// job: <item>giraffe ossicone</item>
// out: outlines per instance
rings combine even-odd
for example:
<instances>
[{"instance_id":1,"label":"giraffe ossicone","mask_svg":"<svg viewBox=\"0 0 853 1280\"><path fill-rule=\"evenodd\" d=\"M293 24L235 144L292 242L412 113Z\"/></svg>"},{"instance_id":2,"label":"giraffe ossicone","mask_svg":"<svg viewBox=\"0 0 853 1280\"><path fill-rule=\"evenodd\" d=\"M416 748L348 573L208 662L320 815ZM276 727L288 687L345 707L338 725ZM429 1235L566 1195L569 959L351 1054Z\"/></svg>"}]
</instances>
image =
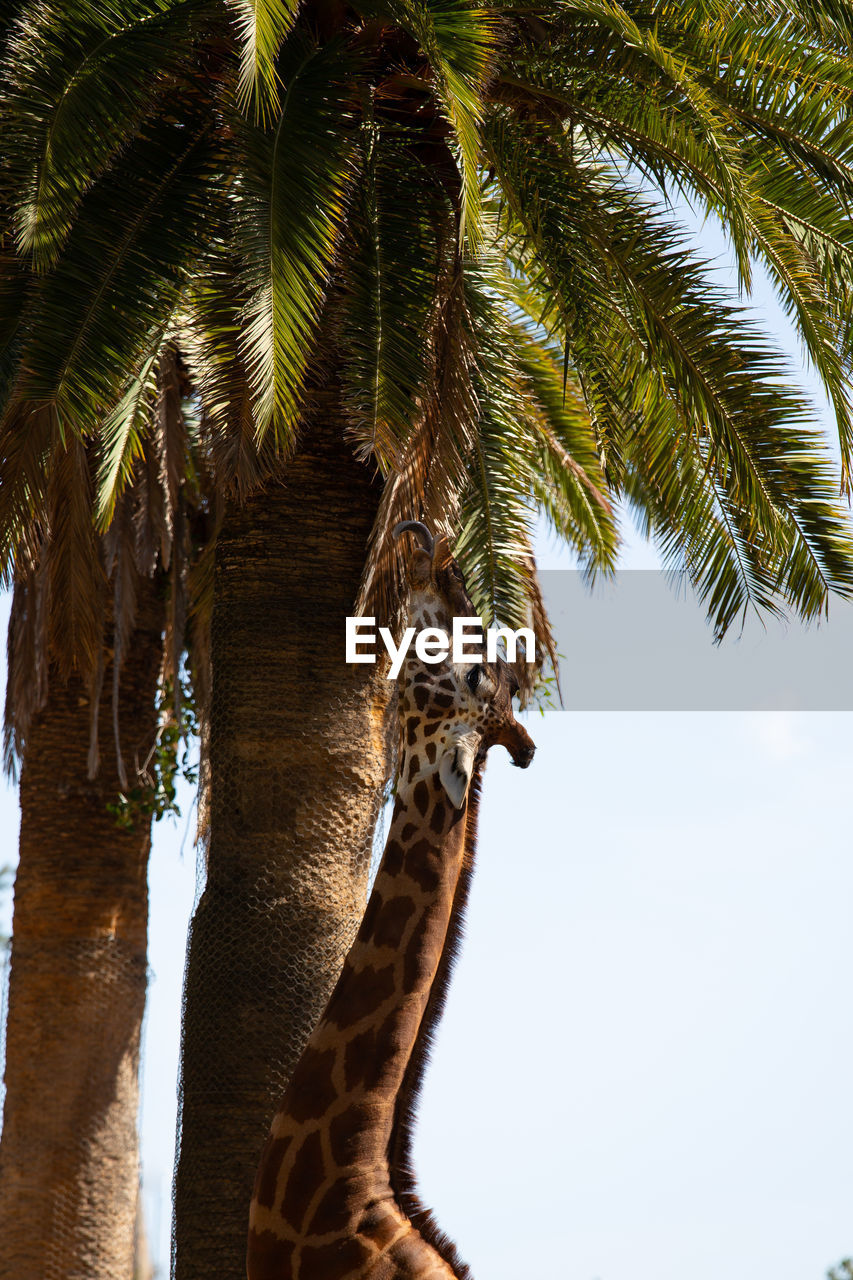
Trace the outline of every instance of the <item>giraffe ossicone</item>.
<instances>
[{"instance_id":1,"label":"giraffe ossicone","mask_svg":"<svg viewBox=\"0 0 853 1280\"><path fill-rule=\"evenodd\" d=\"M470 1273L417 1198L410 1164L414 1109L433 1025L440 1015L456 949L473 858L481 770L489 747L501 743L521 768L531 763L535 745L513 714L514 673L502 659L488 661L483 637L480 652L463 663L426 663L410 650L399 674L400 760L396 800L383 857L360 928L330 1000L296 1067L273 1122L260 1164L251 1205L247 1261L248 1280L464 1280ZM415 535L408 566L410 626L451 629L453 617L470 617L474 611L446 539L417 522L403 522L394 533Z\"/></svg>"}]
</instances>

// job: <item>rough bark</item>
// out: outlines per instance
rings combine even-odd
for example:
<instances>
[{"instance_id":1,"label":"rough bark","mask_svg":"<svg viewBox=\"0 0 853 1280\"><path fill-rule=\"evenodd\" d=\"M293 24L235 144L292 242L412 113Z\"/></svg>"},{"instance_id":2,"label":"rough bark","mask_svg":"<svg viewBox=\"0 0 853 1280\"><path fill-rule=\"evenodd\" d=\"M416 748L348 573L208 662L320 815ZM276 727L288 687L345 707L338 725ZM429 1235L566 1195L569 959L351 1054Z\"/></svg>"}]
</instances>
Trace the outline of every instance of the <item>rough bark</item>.
<instances>
[{"instance_id":1,"label":"rough bark","mask_svg":"<svg viewBox=\"0 0 853 1280\"><path fill-rule=\"evenodd\" d=\"M54 674L46 706L32 724L21 779L20 863L16 879L6 1047L6 1093L0 1160L0 1276L6 1280L111 1280L132 1274L139 1166L137 1133L139 1045L146 987L147 883L150 823L141 819L132 832L120 830L106 806L118 793L109 697L103 698L99 724L102 760L100 776L88 781L89 707L82 682L74 678L66 685ZM131 654L121 677L119 718L121 739L128 754L135 746L147 752L156 731L155 696L162 651L162 611L153 584L146 583ZM105 688L110 688L111 668L107 660Z\"/></svg>"},{"instance_id":2,"label":"rough bark","mask_svg":"<svg viewBox=\"0 0 853 1280\"><path fill-rule=\"evenodd\" d=\"M243 1280L251 1188L269 1124L290 1073L328 998L364 909L372 839L387 765L387 710L391 686L373 665L346 666L344 620L353 607L380 488L342 443L339 430L328 424L310 429L281 482L243 505L229 507L217 546L213 624L210 760L211 798L207 880L193 920L186 978L180 1150L175 1191L175 1275L178 1280Z\"/></svg>"}]
</instances>

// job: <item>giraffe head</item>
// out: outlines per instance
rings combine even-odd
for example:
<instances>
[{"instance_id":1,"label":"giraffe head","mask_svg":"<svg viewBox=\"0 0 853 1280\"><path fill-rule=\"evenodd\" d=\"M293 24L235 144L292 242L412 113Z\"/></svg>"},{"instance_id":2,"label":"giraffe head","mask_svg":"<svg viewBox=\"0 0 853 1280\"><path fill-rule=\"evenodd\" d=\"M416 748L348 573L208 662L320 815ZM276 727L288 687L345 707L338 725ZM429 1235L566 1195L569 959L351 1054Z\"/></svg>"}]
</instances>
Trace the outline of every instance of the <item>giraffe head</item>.
<instances>
[{"instance_id":1,"label":"giraffe head","mask_svg":"<svg viewBox=\"0 0 853 1280\"><path fill-rule=\"evenodd\" d=\"M495 743L505 746L517 766L527 768L536 749L528 733L515 719L511 700L519 686L513 670L502 658L487 662L484 635L468 641L465 649L474 656L455 664L451 655L431 664L420 660L411 647L400 677L400 707L409 781L422 772L436 772L454 808L463 808L475 764ZM432 537L424 524L407 520L395 526L394 537L410 531L417 539L409 563L409 624L417 629L434 628L450 635L454 618L477 616L445 536Z\"/></svg>"}]
</instances>

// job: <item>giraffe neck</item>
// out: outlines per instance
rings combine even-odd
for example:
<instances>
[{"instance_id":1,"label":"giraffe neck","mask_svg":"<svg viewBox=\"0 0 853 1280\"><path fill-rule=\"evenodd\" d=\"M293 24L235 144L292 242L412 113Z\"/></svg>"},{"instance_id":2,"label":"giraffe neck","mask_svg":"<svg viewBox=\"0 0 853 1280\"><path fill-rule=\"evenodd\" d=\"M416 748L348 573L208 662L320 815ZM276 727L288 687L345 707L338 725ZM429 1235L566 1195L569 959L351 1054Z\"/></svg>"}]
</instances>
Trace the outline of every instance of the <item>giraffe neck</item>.
<instances>
[{"instance_id":1,"label":"giraffe neck","mask_svg":"<svg viewBox=\"0 0 853 1280\"><path fill-rule=\"evenodd\" d=\"M252 1205L249 1244L249 1280L369 1277L374 1263L384 1277L451 1277L461 1274L415 1230L396 1191L402 1155L407 1153L407 1122L399 1101L412 1091L424 1056L416 1052L424 1018L442 962L465 854L466 813L449 805L436 768L416 742L404 754L397 798L385 850L365 915L328 1005L301 1058L275 1118L259 1170Z\"/></svg>"},{"instance_id":2,"label":"giraffe neck","mask_svg":"<svg viewBox=\"0 0 853 1280\"><path fill-rule=\"evenodd\" d=\"M464 851L461 871L457 884L445 944L426 1008L397 1099L394 1124L389 1151L390 1176L395 1199L425 1241L436 1250L458 1280L470 1280L470 1270L460 1257L455 1243L441 1228L430 1209L419 1199L412 1152L418 1102L436 1028L443 1014L453 969L462 941L465 915L477 848L477 832L484 761L476 767L468 792Z\"/></svg>"}]
</instances>

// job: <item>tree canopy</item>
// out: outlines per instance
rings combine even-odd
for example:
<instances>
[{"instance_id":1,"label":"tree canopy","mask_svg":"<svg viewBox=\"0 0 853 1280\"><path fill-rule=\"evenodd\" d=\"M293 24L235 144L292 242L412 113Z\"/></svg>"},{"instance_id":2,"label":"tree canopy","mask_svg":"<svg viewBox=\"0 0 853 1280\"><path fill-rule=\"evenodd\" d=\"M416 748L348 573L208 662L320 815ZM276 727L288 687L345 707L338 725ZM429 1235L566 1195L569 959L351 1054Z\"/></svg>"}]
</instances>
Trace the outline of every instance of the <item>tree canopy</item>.
<instances>
[{"instance_id":1,"label":"tree canopy","mask_svg":"<svg viewBox=\"0 0 853 1280\"><path fill-rule=\"evenodd\" d=\"M46 527L80 559L91 518L106 531L156 432L157 380L167 351L178 349L188 377L183 415L194 417L218 491L250 491L292 447L311 390L333 380L343 403L346 444L388 476L365 585L378 587L396 560L387 532L401 515L454 525L478 607L516 623L536 597L530 554L531 523L539 506L590 568L612 568L618 538L610 498L630 501L672 565L686 566L720 632L750 603L820 613L831 590L851 590L850 545L833 462L778 354L687 243L670 203L676 194L724 223L746 288L756 259L765 264L837 412L845 485L853 436L847 382L851 348L850 103L853 81L845 8L828 3L556 3L475 7L463 0L399 0L299 5L151 0L18 6L0 78L4 122L2 348L2 554L7 571L36 561ZM91 656L95 630L83 580L76 595L55 591L64 634ZM186 449L160 433L167 495L186 471ZM82 446L95 478L84 482Z\"/></svg>"}]
</instances>

